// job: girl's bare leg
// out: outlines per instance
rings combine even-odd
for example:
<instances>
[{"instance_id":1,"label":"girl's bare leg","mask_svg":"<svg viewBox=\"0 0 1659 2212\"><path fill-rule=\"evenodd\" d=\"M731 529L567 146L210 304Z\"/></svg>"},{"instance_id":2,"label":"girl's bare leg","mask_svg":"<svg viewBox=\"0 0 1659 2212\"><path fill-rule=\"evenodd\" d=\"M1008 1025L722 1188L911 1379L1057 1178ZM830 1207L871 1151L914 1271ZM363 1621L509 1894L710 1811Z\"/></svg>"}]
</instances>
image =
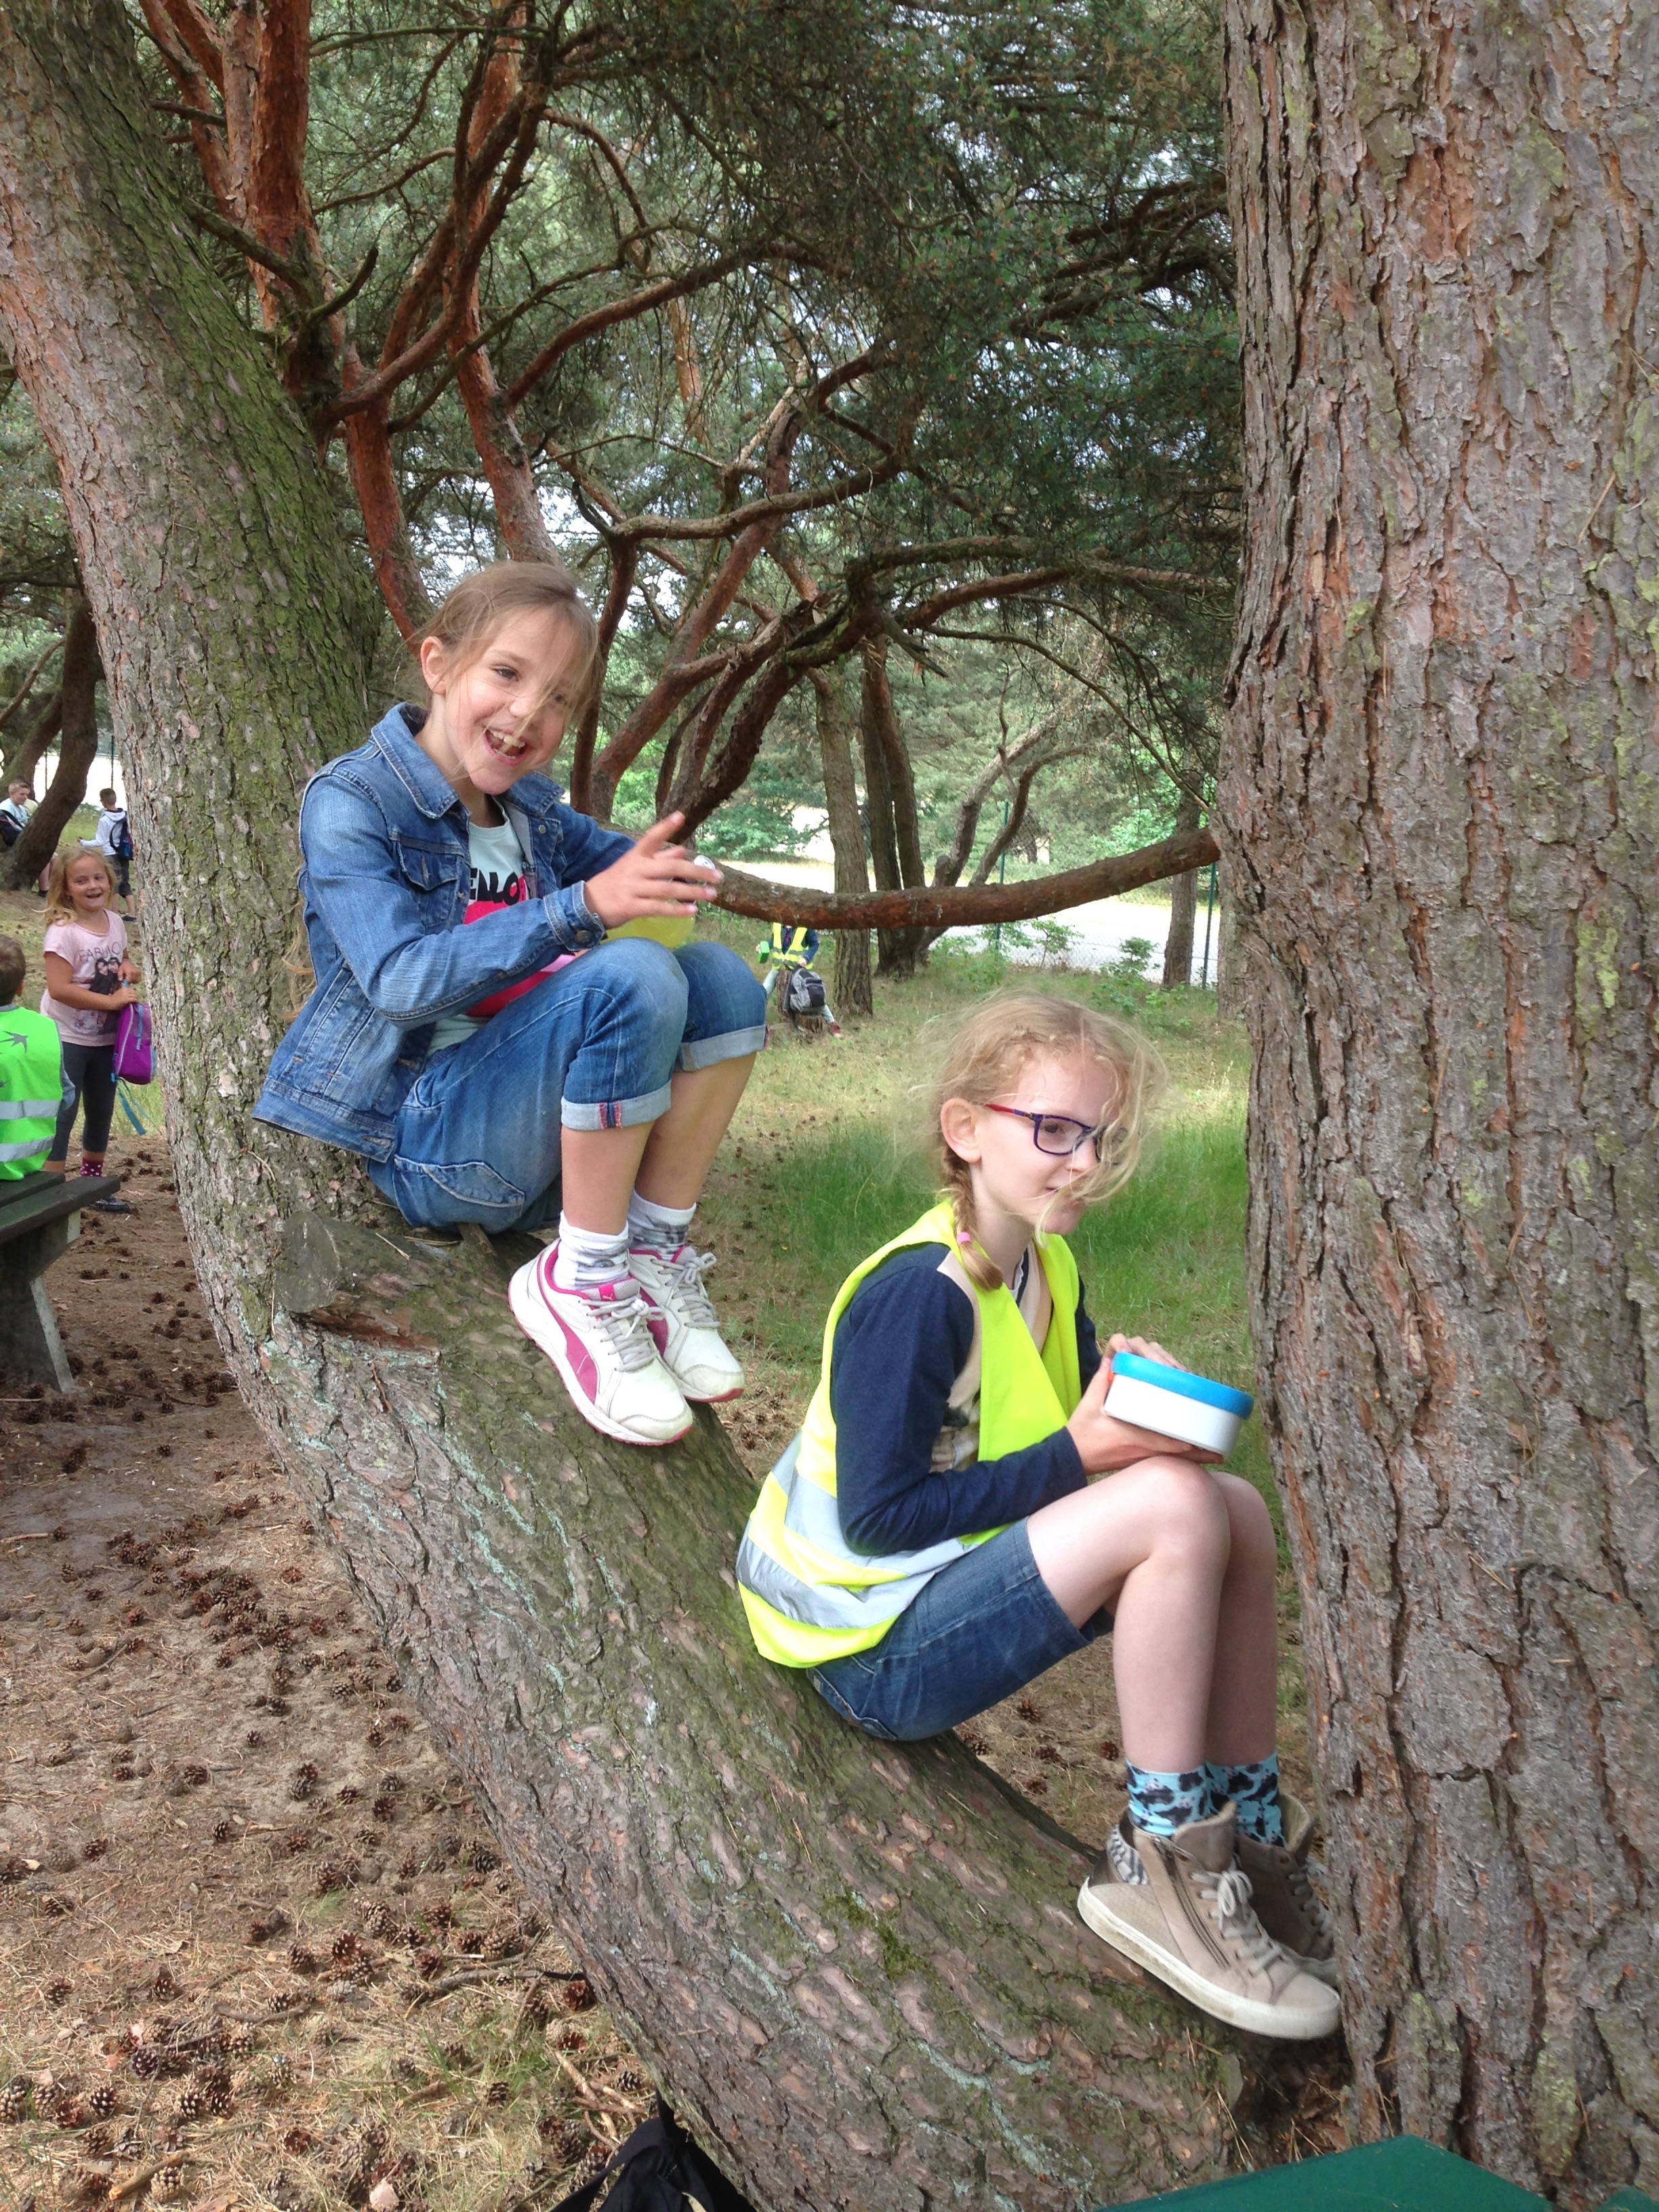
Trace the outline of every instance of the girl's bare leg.
<instances>
[{"instance_id":1,"label":"girl's bare leg","mask_svg":"<svg viewBox=\"0 0 1659 2212\"><path fill-rule=\"evenodd\" d=\"M1155 1456L1040 1510L1027 1523L1034 1559L1046 1584L1073 1624L1079 1626L1106 1604L1115 1611L1115 1668L1125 1757L1136 1766L1167 1773L1200 1767L1206 1759L1218 1623L1232 1539L1227 1498L1213 1476L1192 1460Z\"/></svg>"},{"instance_id":2,"label":"girl's bare leg","mask_svg":"<svg viewBox=\"0 0 1659 2212\"><path fill-rule=\"evenodd\" d=\"M698 1202L710 1164L739 1102L754 1063L755 1054L750 1054L695 1071L678 1071L672 1079L672 1102L652 1128L637 1171L636 1186L641 1197L665 1206L688 1207Z\"/></svg>"},{"instance_id":3,"label":"girl's bare leg","mask_svg":"<svg viewBox=\"0 0 1659 2212\"><path fill-rule=\"evenodd\" d=\"M1242 1478L1218 1471L1212 1475L1227 1509L1231 1534L1230 1555L1219 1598L1216 1645L1223 1658L1212 1678L1206 1730L1206 1757L1215 1764L1243 1765L1267 1759L1275 1750L1277 1710L1276 1541L1268 1510L1256 1490Z\"/></svg>"},{"instance_id":4,"label":"girl's bare leg","mask_svg":"<svg viewBox=\"0 0 1659 2212\"><path fill-rule=\"evenodd\" d=\"M619 1236L626 1226L629 1200L634 1190L663 1206L684 1207L697 1203L710 1164L732 1118L752 1068L753 1054L695 1071L678 1071L672 1079L672 1104L656 1121L622 1128L562 1131L562 1209L574 1228Z\"/></svg>"}]
</instances>

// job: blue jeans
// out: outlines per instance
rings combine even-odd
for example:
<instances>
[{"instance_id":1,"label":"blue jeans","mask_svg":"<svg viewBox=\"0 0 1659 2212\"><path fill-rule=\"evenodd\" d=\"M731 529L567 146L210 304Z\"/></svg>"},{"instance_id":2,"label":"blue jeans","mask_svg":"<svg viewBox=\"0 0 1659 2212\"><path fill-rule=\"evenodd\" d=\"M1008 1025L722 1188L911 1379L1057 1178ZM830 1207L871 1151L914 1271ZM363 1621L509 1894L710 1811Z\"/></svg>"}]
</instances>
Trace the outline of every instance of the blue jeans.
<instances>
[{"instance_id":1,"label":"blue jeans","mask_svg":"<svg viewBox=\"0 0 1659 2212\"><path fill-rule=\"evenodd\" d=\"M739 956L719 944L693 942L675 952L646 939L608 940L505 1006L477 1033L431 1056L398 1111L392 1158L368 1164L372 1180L411 1224L430 1227L473 1220L491 1231L538 1228L557 1217L562 1127L588 1130L653 1122L670 1105L672 1074L752 1054L765 1042L764 1004L760 983Z\"/></svg>"},{"instance_id":2,"label":"blue jeans","mask_svg":"<svg viewBox=\"0 0 1659 2212\"><path fill-rule=\"evenodd\" d=\"M1022 1520L935 1574L877 1646L822 1665L811 1674L815 1686L836 1711L871 1735L892 1740L918 1740L943 1733L1002 1700L1109 1629L1112 1616L1102 1610L1081 1629L1074 1626L1043 1582L1032 1554L1026 1523Z\"/></svg>"}]
</instances>

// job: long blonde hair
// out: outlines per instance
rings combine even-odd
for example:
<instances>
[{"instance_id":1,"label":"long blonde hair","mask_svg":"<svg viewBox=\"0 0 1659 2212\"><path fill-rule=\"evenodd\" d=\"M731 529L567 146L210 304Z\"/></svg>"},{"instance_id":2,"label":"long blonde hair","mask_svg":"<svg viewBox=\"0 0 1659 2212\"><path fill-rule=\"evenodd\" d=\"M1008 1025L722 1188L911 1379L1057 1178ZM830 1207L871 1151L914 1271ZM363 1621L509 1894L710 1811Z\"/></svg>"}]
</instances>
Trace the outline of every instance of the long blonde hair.
<instances>
[{"instance_id":1,"label":"long blonde hair","mask_svg":"<svg viewBox=\"0 0 1659 2212\"><path fill-rule=\"evenodd\" d=\"M1090 1060L1109 1073L1113 1087L1111 1116L1096 1166L1073 1186L1073 1194L1091 1205L1103 1204L1126 1185L1139 1164L1150 1112L1167 1079L1164 1063L1151 1043L1135 1030L1072 998L1016 987L994 994L963 1019L952 1032L928 1091L932 1149L939 1170L943 1194L951 1204L959 1237L959 1256L966 1273L982 1289L994 1288L1002 1277L977 1238L970 1166L945 1141L940 1126L941 1109L951 1098L983 1106L1007 1091L1032 1057Z\"/></svg>"},{"instance_id":2,"label":"long blonde hair","mask_svg":"<svg viewBox=\"0 0 1659 2212\"><path fill-rule=\"evenodd\" d=\"M443 646L447 670L459 674L483 653L500 630L515 617L526 611L551 614L567 629L574 647L574 665L566 677L571 686L570 718L574 720L586 702L599 672L599 641L598 626L570 572L559 562L506 562L489 565L464 578L447 595L427 624L410 643L418 674L419 647L429 638Z\"/></svg>"},{"instance_id":3,"label":"long blonde hair","mask_svg":"<svg viewBox=\"0 0 1659 2212\"><path fill-rule=\"evenodd\" d=\"M57 853L50 866L44 920L48 926L58 921L73 921L78 918L68 890L67 879L70 866L82 861L94 861L103 868L112 900L118 895L116 874L111 860L101 850L76 846Z\"/></svg>"}]
</instances>

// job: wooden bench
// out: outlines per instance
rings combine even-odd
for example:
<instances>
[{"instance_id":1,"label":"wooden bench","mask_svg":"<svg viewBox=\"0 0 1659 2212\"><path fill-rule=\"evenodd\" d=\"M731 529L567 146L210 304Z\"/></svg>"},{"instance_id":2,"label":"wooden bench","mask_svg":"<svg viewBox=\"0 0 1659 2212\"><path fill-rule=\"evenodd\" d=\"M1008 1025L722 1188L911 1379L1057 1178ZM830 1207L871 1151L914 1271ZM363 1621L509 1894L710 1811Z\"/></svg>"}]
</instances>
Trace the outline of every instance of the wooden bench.
<instances>
[{"instance_id":1,"label":"wooden bench","mask_svg":"<svg viewBox=\"0 0 1659 2212\"><path fill-rule=\"evenodd\" d=\"M120 1176L64 1176L40 1172L0 1185L0 1374L52 1384L60 1394L73 1390L74 1385L44 1281L45 1272L79 1235L82 1207L120 1188Z\"/></svg>"}]
</instances>

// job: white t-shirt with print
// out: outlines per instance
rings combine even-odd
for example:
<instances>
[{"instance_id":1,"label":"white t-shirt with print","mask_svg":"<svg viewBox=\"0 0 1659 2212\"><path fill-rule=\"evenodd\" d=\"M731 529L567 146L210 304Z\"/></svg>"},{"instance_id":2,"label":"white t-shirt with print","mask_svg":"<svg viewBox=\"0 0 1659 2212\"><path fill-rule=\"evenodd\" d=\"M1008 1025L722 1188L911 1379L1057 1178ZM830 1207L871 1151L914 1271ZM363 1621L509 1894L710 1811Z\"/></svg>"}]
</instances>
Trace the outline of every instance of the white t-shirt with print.
<instances>
[{"instance_id":1,"label":"white t-shirt with print","mask_svg":"<svg viewBox=\"0 0 1659 2212\"><path fill-rule=\"evenodd\" d=\"M470 897L465 921L469 922L500 908L520 903L525 896L523 852L509 817L497 825L483 825L469 821ZM489 1017L469 1012L443 1016L436 1022L429 1052L434 1053L477 1033Z\"/></svg>"},{"instance_id":2,"label":"white t-shirt with print","mask_svg":"<svg viewBox=\"0 0 1659 2212\"><path fill-rule=\"evenodd\" d=\"M101 995L121 989L118 970L126 956L126 933L121 916L106 908L106 929L100 935L78 921L61 920L50 924L44 935L43 951L63 958L69 966L73 986ZM54 1022L64 1043L91 1047L113 1046L120 1017L117 1009L105 1013L84 1007L63 1005L52 998L49 991L43 992L39 1011Z\"/></svg>"}]
</instances>

